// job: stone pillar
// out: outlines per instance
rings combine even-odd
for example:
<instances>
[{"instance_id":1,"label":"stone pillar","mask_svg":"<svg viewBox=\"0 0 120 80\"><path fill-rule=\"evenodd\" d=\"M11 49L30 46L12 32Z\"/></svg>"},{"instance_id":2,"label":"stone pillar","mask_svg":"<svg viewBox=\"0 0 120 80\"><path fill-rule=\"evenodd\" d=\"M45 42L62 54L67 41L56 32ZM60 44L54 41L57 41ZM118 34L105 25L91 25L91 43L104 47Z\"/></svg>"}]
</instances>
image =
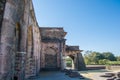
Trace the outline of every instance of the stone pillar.
<instances>
[{"instance_id":1,"label":"stone pillar","mask_svg":"<svg viewBox=\"0 0 120 80\"><path fill-rule=\"evenodd\" d=\"M62 71L64 67L63 66L63 57L61 52L60 55L60 61L61 65L61 69Z\"/></svg>"},{"instance_id":2,"label":"stone pillar","mask_svg":"<svg viewBox=\"0 0 120 80\"><path fill-rule=\"evenodd\" d=\"M63 68L66 69L66 63L65 56L63 56Z\"/></svg>"},{"instance_id":3,"label":"stone pillar","mask_svg":"<svg viewBox=\"0 0 120 80\"><path fill-rule=\"evenodd\" d=\"M77 70L78 70L78 63L79 65L78 61L78 57L76 53L74 56L74 69Z\"/></svg>"},{"instance_id":4,"label":"stone pillar","mask_svg":"<svg viewBox=\"0 0 120 80\"><path fill-rule=\"evenodd\" d=\"M83 57L81 53L77 53L77 58L78 70L85 70L86 68L86 67Z\"/></svg>"},{"instance_id":5,"label":"stone pillar","mask_svg":"<svg viewBox=\"0 0 120 80\"><path fill-rule=\"evenodd\" d=\"M65 49L64 45L65 47L65 42L66 41L62 40L60 42L60 50L61 54L60 52L61 56L61 68L62 70L66 68L65 57L65 52L64 47Z\"/></svg>"},{"instance_id":6,"label":"stone pillar","mask_svg":"<svg viewBox=\"0 0 120 80\"><path fill-rule=\"evenodd\" d=\"M65 58L64 56L60 56L62 57L61 60L61 68L63 71L66 67L66 63Z\"/></svg>"},{"instance_id":7,"label":"stone pillar","mask_svg":"<svg viewBox=\"0 0 120 80\"><path fill-rule=\"evenodd\" d=\"M7 0L0 0L0 18L1 16L0 23L0 80L9 80L13 78L14 72L14 63L15 59L14 61L15 57L15 39L14 41L15 35L15 24L14 20L17 19L13 15L15 14L12 14L13 12L16 13L14 10L15 10L14 6L12 5L8 2L5 1Z\"/></svg>"},{"instance_id":8,"label":"stone pillar","mask_svg":"<svg viewBox=\"0 0 120 80\"><path fill-rule=\"evenodd\" d=\"M74 62L74 60L72 60L72 69L75 69Z\"/></svg>"}]
</instances>

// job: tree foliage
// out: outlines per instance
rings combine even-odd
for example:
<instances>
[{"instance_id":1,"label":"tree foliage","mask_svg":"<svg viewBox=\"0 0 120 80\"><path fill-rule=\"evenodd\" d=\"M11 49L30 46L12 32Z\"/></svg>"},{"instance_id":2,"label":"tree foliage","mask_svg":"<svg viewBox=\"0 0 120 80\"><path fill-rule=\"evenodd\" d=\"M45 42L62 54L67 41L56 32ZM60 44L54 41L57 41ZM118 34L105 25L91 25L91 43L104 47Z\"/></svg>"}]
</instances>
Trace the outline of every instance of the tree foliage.
<instances>
[{"instance_id":1,"label":"tree foliage","mask_svg":"<svg viewBox=\"0 0 120 80\"><path fill-rule=\"evenodd\" d=\"M116 59L116 57L114 56L115 55L110 52L103 52L103 53L92 51L86 51L84 55L84 59L86 64L105 64L109 61L115 61ZM120 56L118 59L120 60Z\"/></svg>"},{"instance_id":2,"label":"tree foliage","mask_svg":"<svg viewBox=\"0 0 120 80\"><path fill-rule=\"evenodd\" d=\"M116 56L116 60L119 61L120 61L120 56Z\"/></svg>"},{"instance_id":3,"label":"tree foliage","mask_svg":"<svg viewBox=\"0 0 120 80\"><path fill-rule=\"evenodd\" d=\"M104 57L104 59L107 59L111 61L116 61L116 59L114 55L115 54L113 54L110 52L103 52L102 54Z\"/></svg>"},{"instance_id":4,"label":"tree foliage","mask_svg":"<svg viewBox=\"0 0 120 80\"><path fill-rule=\"evenodd\" d=\"M99 64L105 65L105 64L109 63L109 60L107 59L101 59L100 61L99 59Z\"/></svg>"}]
</instances>

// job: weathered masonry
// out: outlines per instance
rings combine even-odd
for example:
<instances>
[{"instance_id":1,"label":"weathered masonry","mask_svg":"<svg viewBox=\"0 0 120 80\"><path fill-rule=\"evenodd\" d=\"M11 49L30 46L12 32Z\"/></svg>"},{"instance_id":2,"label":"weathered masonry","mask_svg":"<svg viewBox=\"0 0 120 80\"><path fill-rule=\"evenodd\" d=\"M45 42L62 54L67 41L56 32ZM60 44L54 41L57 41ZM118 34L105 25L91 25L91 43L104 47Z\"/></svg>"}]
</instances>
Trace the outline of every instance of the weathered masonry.
<instances>
[{"instance_id":1,"label":"weathered masonry","mask_svg":"<svg viewBox=\"0 0 120 80\"><path fill-rule=\"evenodd\" d=\"M73 60L75 65L75 69L79 70L84 69L85 69L85 66L83 58L81 52L80 54L81 51L77 45L77 47L73 46L66 46L66 39L64 38L66 34L66 33L63 28L59 27L39 27L37 23L32 2L32 0L0 0L0 80L23 80L32 76L36 76L42 70L60 70L65 68L65 62L64 57L66 56L70 56Z\"/></svg>"},{"instance_id":2,"label":"weathered masonry","mask_svg":"<svg viewBox=\"0 0 120 80\"><path fill-rule=\"evenodd\" d=\"M62 69L62 64L61 66L62 62L62 57L65 53L65 41L64 36L65 38L66 32L62 29L64 28L51 28L47 27L49 28L40 28L41 34L41 69Z\"/></svg>"},{"instance_id":3,"label":"weathered masonry","mask_svg":"<svg viewBox=\"0 0 120 80\"><path fill-rule=\"evenodd\" d=\"M74 69L79 70L85 70L86 68L84 61L84 60L81 53L83 50L81 50L80 51L79 46L70 46L66 45L66 56L68 56L72 58L74 66Z\"/></svg>"},{"instance_id":4,"label":"weathered masonry","mask_svg":"<svg viewBox=\"0 0 120 80\"><path fill-rule=\"evenodd\" d=\"M40 68L40 43L41 41L39 27L38 27L34 13L33 5L31 0L0 0L0 80L23 80L23 79L34 75L34 76L39 72Z\"/></svg>"}]
</instances>

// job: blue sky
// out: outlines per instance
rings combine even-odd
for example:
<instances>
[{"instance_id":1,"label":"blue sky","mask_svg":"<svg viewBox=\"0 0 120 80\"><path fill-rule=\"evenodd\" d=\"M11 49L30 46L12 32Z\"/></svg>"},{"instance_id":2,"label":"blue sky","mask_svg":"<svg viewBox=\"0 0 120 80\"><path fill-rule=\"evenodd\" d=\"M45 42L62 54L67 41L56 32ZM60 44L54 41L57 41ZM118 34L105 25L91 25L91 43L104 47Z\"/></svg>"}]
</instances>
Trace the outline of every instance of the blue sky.
<instances>
[{"instance_id":1,"label":"blue sky","mask_svg":"<svg viewBox=\"0 0 120 80\"><path fill-rule=\"evenodd\" d=\"M66 43L69 45L79 45L81 50L89 50L101 52L108 52L108 51L113 53L116 55L120 55L120 0L33 0L34 7L36 16L39 26L44 27L63 27L66 32L68 32L66 38L67 39Z\"/></svg>"}]
</instances>

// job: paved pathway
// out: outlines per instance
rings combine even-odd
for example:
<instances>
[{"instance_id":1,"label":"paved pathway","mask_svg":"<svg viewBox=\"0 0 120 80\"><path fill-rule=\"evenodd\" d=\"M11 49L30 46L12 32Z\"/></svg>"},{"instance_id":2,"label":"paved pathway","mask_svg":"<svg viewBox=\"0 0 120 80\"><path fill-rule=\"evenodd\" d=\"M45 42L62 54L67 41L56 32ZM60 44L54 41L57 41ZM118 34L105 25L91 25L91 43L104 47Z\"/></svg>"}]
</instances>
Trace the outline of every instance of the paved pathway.
<instances>
[{"instance_id":1,"label":"paved pathway","mask_svg":"<svg viewBox=\"0 0 120 80\"><path fill-rule=\"evenodd\" d=\"M66 75L64 74L66 73L59 72L53 71L55 72L41 72L39 77L37 77L34 79L29 79L32 80L91 80L89 79L83 79L75 78L71 78Z\"/></svg>"}]
</instances>

